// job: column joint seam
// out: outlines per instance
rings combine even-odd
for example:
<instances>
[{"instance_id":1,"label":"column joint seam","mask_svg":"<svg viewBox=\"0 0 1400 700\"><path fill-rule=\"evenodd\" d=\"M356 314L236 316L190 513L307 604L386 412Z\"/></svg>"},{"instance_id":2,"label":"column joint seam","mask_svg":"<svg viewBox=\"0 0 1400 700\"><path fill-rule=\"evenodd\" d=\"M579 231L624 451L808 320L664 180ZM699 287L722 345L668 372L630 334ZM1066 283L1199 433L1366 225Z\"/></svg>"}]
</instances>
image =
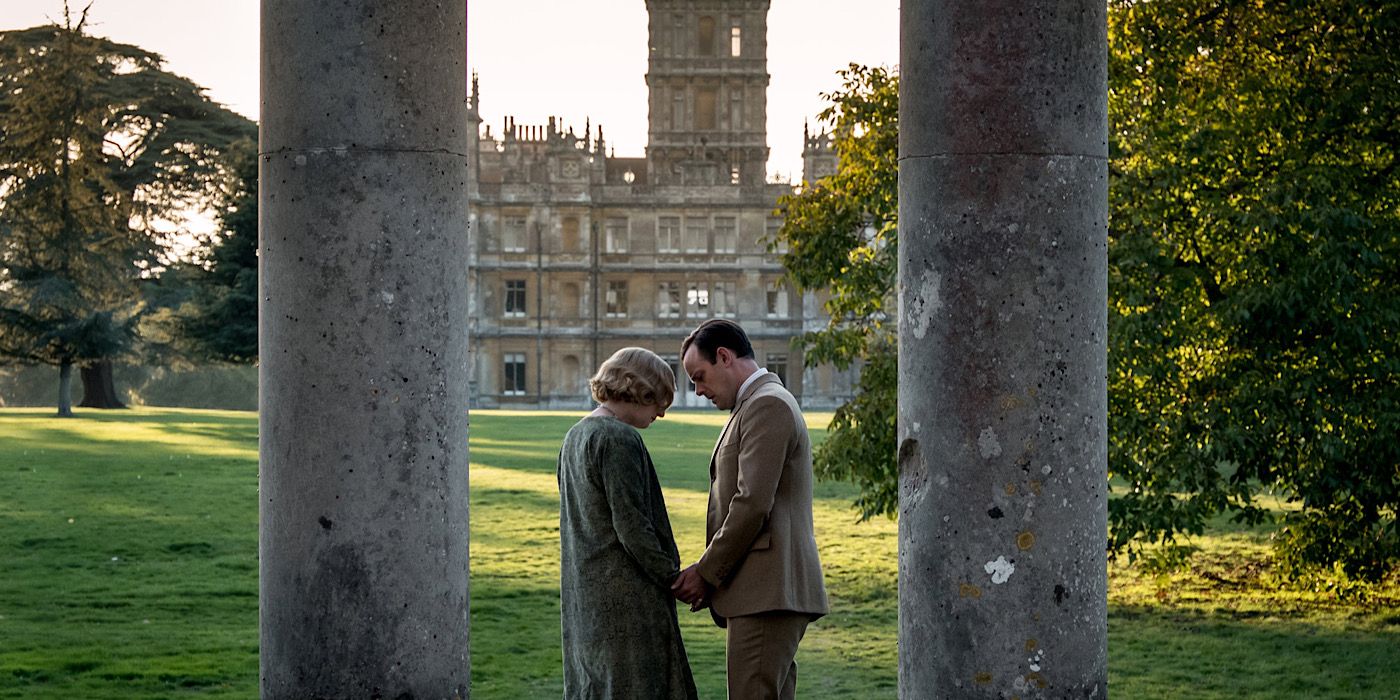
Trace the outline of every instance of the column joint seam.
<instances>
[{"instance_id":1,"label":"column joint seam","mask_svg":"<svg viewBox=\"0 0 1400 700\"><path fill-rule=\"evenodd\" d=\"M317 147L295 148L288 147L258 152L259 157L284 154L317 154L332 153L343 154L353 152L386 153L413 153L436 154L464 157L468 157L470 154L457 152L446 149L373 147L359 146L350 147L346 146L321 146Z\"/></svg>"},{"instance_id":2,"label":"column joint seam","mask_svg":"<svg viewBox=\"0 0 1400 700\"><path fill-rule=\"evenodd\" d=\"M904 155L897 156L898 161L972 155L991 156L1064 157L1072 157L1110 161L1110 156L1091 154L1056 152L991 151L949 151L937 153Z\"/></svg>"}]
</instances>

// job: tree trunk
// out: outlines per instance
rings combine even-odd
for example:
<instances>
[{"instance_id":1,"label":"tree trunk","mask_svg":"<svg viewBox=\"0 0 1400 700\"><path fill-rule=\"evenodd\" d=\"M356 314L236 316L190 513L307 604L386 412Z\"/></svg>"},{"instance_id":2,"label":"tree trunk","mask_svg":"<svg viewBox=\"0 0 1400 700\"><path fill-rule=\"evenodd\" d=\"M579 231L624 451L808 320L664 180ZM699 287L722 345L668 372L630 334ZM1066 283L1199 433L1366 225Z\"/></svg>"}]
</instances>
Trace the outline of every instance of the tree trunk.
<instances>
[{"instance_id":1,"label":"tree trunk","mask_svg":"<svg viewBox=\"0 0 1400 700\"><path fill-rule=\"evenodd\" d=\"M110 360L104 359L81 368L80 373L84 391L83 401L78 405L88 408L109 409L121 409L127 407L119 399L115 389L112 364Z\"/></svg>"},{"instance_id":2,"label":"tree trunk","mask_svg":"<svg viewBox=\"0 0 1400 700\"><path fill-rule=\"evenodd\" d=\"M68 361L63 361L60 366L60 371L58 405L58 416L63 417L69 417L73 416L71 400L71 383L72 363Z\"/></svg>"}]
</instances>

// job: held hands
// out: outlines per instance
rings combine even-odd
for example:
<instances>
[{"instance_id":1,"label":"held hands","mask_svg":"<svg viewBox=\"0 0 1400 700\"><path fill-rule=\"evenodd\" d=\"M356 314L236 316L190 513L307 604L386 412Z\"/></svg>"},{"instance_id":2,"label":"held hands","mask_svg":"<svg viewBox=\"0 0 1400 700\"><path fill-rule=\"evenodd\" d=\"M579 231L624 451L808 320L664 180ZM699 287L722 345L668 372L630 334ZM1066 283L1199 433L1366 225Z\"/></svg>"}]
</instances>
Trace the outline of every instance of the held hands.
<instances>
[{"instance_id":1,"label":"held hands","mask_svg":"<svg viewBox=\"0 0 1400 700\"><path fill-rule=\"evenodd\" d=\"M671 592L678 599L690 605L692 613L708 606L710 593L710 587L697 570L694 564L681 571L671 586Z\"/></svg>"}]
</instances>

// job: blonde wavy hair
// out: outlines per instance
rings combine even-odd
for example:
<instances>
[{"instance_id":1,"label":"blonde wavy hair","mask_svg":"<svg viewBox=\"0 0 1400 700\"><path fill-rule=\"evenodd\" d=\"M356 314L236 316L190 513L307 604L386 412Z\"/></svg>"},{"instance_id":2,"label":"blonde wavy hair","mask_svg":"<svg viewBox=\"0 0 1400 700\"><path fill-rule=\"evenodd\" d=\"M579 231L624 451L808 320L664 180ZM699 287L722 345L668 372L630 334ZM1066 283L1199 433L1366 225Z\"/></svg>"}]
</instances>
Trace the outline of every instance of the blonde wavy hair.
<instances>
[{"instance_id":1,"label":"blonde wavy hair","mask_svg":"<svg viewBox=\"0 0 1400 700\"><path fill-rule=\"evenodd\" d=\"M626 347L616 352L601 365L589 382L592 396L597 402L616 401L641 405L659 405L663 408L669 407L673 401L676 384L675 374L667 362L651 351L640 347Z\"/></svg>"}]
</instances>

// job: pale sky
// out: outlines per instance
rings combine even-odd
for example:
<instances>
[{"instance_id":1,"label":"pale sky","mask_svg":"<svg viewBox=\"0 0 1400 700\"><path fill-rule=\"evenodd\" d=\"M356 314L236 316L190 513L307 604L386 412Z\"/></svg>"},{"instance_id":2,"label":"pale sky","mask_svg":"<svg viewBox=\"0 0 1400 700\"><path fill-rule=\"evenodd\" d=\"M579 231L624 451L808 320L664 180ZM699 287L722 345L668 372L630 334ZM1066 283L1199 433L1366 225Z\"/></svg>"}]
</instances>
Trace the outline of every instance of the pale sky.
<instances>
[{"instance_id":1,"label":"pale sky","mask_svg":"<svg viewBox=\"0 0 1400 700\"><path fill-rule=\"evenodd\" d=\"M483 119L498 133L503 116L514 116L518 124L542 124L554 115L581 132L586 117L604 126L607 140L618 156L643 156L646 139L646 14L644 0L470 0L469 5L469 63L480 75ZM898 0L773 0L768 19L768 65L771 78L768 94L769 172L799 177L802 123L824 107L817 93L837 88L836 70L852 62L894 66L898 60ZM258 116L259 0L95 0L89 15L89 33L138 46L165 56L167 69L206 87L211 98L253 119ZM62 0L0 0L0 30L23 28L62 19ZM87 0L72 3L80 9Z\"/></svg>"}]
</instances>

